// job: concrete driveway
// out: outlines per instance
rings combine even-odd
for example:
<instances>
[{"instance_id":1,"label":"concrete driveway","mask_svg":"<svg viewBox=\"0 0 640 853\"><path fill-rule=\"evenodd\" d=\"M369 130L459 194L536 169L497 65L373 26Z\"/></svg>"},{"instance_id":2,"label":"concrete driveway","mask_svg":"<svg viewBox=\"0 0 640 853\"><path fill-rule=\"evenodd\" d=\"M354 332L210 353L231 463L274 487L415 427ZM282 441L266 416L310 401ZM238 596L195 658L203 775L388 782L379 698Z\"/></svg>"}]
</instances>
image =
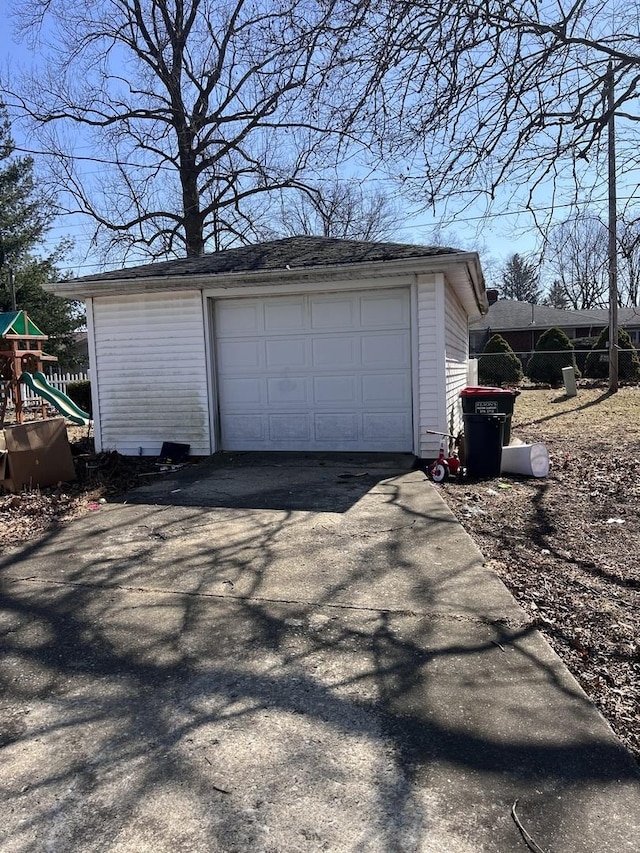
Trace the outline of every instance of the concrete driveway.
<instances>
[{"instance_id":1,"label":"concrete driveway","mask_svg":"<svg viewBox=\"0 0 640 853\"><path fill-rule=\"evenodd\" d=\"M522 825L546 853L637 851L640 784L637 767L550 648L534 629L431 486L401 458L277 456L215 459L166 478L5 556L0 563L2 656L0 849L5 853L99 851L353 851L461 853L526 851L527 845L511 813L515 800Z\"/></svg>"}]
</instances>

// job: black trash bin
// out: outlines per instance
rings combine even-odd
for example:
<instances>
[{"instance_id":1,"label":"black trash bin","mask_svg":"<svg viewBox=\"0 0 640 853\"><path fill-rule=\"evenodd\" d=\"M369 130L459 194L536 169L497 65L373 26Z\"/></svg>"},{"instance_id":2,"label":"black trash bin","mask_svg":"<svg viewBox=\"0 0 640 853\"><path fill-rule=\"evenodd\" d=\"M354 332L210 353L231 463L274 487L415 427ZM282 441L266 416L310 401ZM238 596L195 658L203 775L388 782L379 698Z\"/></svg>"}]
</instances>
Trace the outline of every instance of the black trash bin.
<instances>
[{"instance_id":1,"label":"black trash bin","mask_svg":"<svg viewBox=\"0 0 640 853\"><path fill-rule=\"evenodd\" d=\"M468 476L478 478L486 478L499 476L500 472L506 414L463 414L464 426L464 443L466 472Z\"/></svg>"},{"instance_id":2,"label":"black trash bin","mask_svg":"<svg viewBox=\"0 0 640 853\"><path fill-rule=\"evenodd\" d=\"M504 389L495 387L471 386L460 390L463 414L502 414L506 415L503 439L504 446L508 445L510 441L511 420L514 408L515 399L521 392L516 389Z\"/></svg>"}]
</instances>

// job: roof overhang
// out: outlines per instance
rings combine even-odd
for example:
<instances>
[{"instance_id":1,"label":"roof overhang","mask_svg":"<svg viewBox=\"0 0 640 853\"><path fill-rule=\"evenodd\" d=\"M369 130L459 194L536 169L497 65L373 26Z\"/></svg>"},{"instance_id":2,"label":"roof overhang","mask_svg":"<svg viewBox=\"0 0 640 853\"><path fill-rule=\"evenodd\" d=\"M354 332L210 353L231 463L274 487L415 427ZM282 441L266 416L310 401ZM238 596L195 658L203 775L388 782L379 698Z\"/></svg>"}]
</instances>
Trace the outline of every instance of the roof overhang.
<instances>
[{"instance_id":1,"label":"roof overhang","mask_svg":"<svg viewBox=\"0 0 640 853\"><path fill-rule=\"evenodd\" d=\"M236 289L246 286L273 285L277 283L292 285L296 282L322 282L344 280L369 279L443 273L472 320L487 313L488 309L484 278L478 254L472 251L446 254L379 261L254 271L241 271L230 273L186 274L143 277L143 275L127 276L125 269L120 279L111 272L108 279L74 279L44 284L46 290L60 297L77 300L97 297L213 289Z\"/></svg>"}]
</instances>

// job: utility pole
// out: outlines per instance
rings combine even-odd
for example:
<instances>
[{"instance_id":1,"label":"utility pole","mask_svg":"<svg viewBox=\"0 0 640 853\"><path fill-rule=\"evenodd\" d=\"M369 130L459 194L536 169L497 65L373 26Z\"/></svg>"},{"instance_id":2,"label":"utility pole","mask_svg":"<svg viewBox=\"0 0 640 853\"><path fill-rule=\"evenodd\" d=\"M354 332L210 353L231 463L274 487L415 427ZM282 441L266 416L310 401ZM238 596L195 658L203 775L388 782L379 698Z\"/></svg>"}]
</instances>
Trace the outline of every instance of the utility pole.
<instances>
[{"instance_id":1,"label":"utility pole","mask_svg":"<svg viewBox=\"0 0 640 853\"><path fill-rule=\"evenodd\" d=\"M606 80L608 123L608 268L609 292L609 390L611 394L618 391L619 384L618 365L618 297L617 274L617 210L615 140L615 126L614 109L615 105L613 63L609 61Z\"/></svg>"}]
</instances>

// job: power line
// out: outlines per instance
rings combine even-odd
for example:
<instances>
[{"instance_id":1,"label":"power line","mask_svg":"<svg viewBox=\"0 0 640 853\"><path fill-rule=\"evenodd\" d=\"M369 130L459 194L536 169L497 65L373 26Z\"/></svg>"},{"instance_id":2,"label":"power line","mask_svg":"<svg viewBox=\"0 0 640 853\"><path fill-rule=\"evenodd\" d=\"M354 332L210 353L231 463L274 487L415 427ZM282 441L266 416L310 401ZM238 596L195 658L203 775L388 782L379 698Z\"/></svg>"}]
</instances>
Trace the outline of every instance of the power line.
<instances>
[{"instance_id":1,"label":"power line","mask_svg":"<svg viewBox=\"0 0 640 853\"><path fill-rule=\"evenodd\" d=\"M145 164L125 162L117 160L112 160L91 156L64 154L64 155L54 151L45 151L26 148L19 146L14 146L13 150L21 154L33 155L49 157L63 157L69 160L95 163L101 165L109 165L130 168L176 171L177 167L159 164ZM86 174L99 174L98 170L96 172Z\"/></svg>"},{"instance_id":2,"label":"power line","mask_svg":"<svg viewBox=\"0 0 640 853\"><path fill-rule=\"evenodd\" d=\"M159 163L153 164L132 163L86 155L63 155L68 159L81 162L89 162L105 166L113 166L136 169L145 169L165 171L173 173L177 172L179 167ZM352 183L374 183L392 186L397 188L401 181L397 178L378 176L374 176L370 174L365 177L359 177L355 175L341 177L340 181ZM514 210L504 211L497 213L488 213L459 220L457 216L455 221L472 222L531 213L530 208L522 208ZM569 208L581 203L596 204L606 204L606 199L586 202L575 201L547 206L536 207L536 211L543 212ZM27 148L20 146L15 146L14 150L19 153L49 157L54 156L61 156L54 152ZM619 196L620 201L631 201L636 199L635 195ZM407 178L403 177L403 182L415 182L423 179L419 177ZM100 171L83 173L87 175L100 174ZM447 225L455 224L452 219ZM324 180L320 178L318 182Z\"/></svg>"},{"instance_id":3,"label":"power line","mask_svg":"<svg viewBox=\"0 0 640 853\"><path fill-rule=\"evenodd\" d=\"M461 216L457 214L451 214L440 219L436 223L441 227L448 227L458 224L465 224L482 221L489 219L499 219L511 216L529 215L533 212L550 212L558 210L575 208L582 205L587 206L602 205L606 204L606 199L579 200L545 206L539 206L533 211L529 208L520 208L497 212L489 212L473 216ZM52 225L48 227L47 232L64 230L87 228L86 224L77 222L64 225ZM75 212L66 212L55 214L59 217L74 216L92 219L90 214L77 211ZM633 195L625 196L618 195L618 201L640 201L640 196ZM418 225L412 227L433 227L430 225ZM418 211L415 215L419 215Z\"/></svg>"}]
</instances>

